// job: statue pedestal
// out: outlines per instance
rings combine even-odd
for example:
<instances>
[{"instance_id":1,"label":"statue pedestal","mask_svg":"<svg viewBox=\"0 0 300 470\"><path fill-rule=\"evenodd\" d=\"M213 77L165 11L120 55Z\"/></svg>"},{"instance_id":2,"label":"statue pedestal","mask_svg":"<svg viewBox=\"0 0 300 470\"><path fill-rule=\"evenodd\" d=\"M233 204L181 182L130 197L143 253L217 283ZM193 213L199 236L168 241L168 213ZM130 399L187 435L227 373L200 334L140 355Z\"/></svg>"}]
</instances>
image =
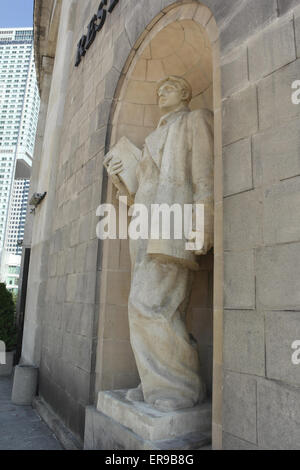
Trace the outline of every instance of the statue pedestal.
<instances>
[{"instance_id":1,"label":"statue pedestal","mask_svg":"<svg viewBox=\"0 0 300 470\"><path fill-rule=\"evenodd\" d=\"M86 413L85 444L85 449L104 450L195 450L210 444L211 437L210 433L211 425L211 404L207 402L196 407L172 412L161 412L143 402L133 402L126 399L127 390L99 392L97 408L87 406Z\"/></svg>"}]
</instances>

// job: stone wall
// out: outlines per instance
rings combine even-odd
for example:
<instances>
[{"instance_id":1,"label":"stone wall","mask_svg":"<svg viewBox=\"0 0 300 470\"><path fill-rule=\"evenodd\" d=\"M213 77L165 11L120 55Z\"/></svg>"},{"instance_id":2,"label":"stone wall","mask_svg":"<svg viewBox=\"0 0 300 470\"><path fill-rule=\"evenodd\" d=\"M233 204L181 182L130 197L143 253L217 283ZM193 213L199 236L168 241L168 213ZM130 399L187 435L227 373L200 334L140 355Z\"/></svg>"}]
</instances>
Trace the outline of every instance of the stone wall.
<instances>
[{"instance_id":1,"label":"stone wall","mask_svg":"<svg viewBox=\"0 0 300 470\"><path fill-rule=\"evenodd\" d=\"M127 369L134 363L128 337L126 308L130 278L128 268L128 247L122 244L121 251L113 250L106 252L96 238L96 207L108 198L102 163L110 137L110 118L118 93L118 84L122 82L131 50L136 50L141 40L161 17L175 6L186 3L184 17L192 18L198 6L197 2L174 2L158 0L152 3L122 1L107 20L105 26L84 58L79 68L74 67L78 41L86 29L88 23L98 7L98 1L80 2L63 0L43 144L35 164L39 161L36 190L47 191L47 197L36 213L33 228L32 253L23 348L23 360L37 364L40 368L39 395L80 439L83 435L85 406L94 402L94 393L100 389L115 388L133 385L137 378L135 369L130 376ZM206 11L203 20L214 40L215 31L211 13ZM100 314L107 285L109 309L105 318ZM105 264L105 256L109 258L110 269L108 279L103 274L102 268ZM96 369L96 347L100 357L101 367ZM98 377L95 391L95 372Z\"/></svg>"},{"instance_id":2,"label":"stone wall","mask_svg":"<svg viewBox=\"0 0 300 470\"><path fill-rule=\"evenodd\" d=\"M299 427L300 367L292 364L292 342L300 338L299 251L300 231L298 212L300 200L299 119L300 107L291 102L292 82L300 78L300 68L298 43L300 10L289 10L286 6L294 6L300 2L278 2L279 10L269 1L257 9L261 15L267 7L269 18L272 22L230 51L225 41L224 48L229 51L222 56L224 191L224 246L225 254L224 343L223 448L228 449L299 449ZM229 32L236 35L242 22ZM239 14L247 16L245 9ZM244 39L242 31L239 39Z\"/></svg>"},{"instance_id":3,"label":"stone wall","mask_svg":"<svg viewBox=\"0 0 300 470\"><path fill-rule=\"evenodd\" d=\"M223 448L286 448L299 446L298 411L296 404L299 399L299 369L291 365L291 342L300 337L299 326L299 224L296 210L299 193L298 123L300 108L291 103L291 82L300 78L300 16L294 8L300 0L203 0L202 4L211 10L202 17L213 51L215 134L215 203L214 311L213 422L213 448L222 448L222 427L224 427ZM99 4L99 0L63 0L43 144L38 147L36 190L49 192L35 215L23 351L23 358L40 366L40 395L79 439L83 437L85 406L93 403L96 390L127 383L128 377L122 377L130 352L126 329L126 302L129 284L127 265L128 252L124 244L119 251L105 250L96 237L96 207L110 195L103 174L102 161L110 141L111 119L119 92L132 58L142 41L159 19L181 4L192 18L200 2L164 0L121 0L78 67L74 67L77 44ZM111 310L106 323L101 320L104 292L112 297L112 305L118 302L118 311ZM111 383L111 376L104 373L103 364L118 369L120 382ZM102 265L108 262L113 266L108 276L103 274ZM223 298L223 228L224 232L224 303ZM226 312L223 325L223 303Z\"/></svg>"}]
</instances>

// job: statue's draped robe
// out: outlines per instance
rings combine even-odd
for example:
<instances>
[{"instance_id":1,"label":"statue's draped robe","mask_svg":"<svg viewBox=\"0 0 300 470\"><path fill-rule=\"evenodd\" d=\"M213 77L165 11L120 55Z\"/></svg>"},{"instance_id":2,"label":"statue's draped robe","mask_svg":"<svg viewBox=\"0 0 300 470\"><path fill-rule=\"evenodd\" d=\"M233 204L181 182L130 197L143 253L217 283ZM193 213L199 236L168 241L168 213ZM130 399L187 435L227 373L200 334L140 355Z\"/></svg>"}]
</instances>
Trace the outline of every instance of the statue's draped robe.
<instances>
[{"instance_id":1,"label":"statue's draped robe","mask_svg":"<svg viewBox=\"0 0 300 470\"><path fill-rule=\"evenodd\" d=\"M144 398L147 403L154 404L156 400L171 399L180 403L187 400L193 405L204 399L204 387L199 372L199 361L197 348L187 331L184 320L192 285L193 272L197 267L194 253L185 249L186 239L181 240L130 240L130 250L132 265L132 279L129 304L130 339L141 380ZM162 119L159 126L146 140L142 159L137 169L138 189L135 199L135 204L141 203L147 206L150 212L151 204L191 204L199 202L211 204L213 196L213 154L212 115L208 110L202 110L191 112L185 108Z\"/></svg>"}]
</instances>

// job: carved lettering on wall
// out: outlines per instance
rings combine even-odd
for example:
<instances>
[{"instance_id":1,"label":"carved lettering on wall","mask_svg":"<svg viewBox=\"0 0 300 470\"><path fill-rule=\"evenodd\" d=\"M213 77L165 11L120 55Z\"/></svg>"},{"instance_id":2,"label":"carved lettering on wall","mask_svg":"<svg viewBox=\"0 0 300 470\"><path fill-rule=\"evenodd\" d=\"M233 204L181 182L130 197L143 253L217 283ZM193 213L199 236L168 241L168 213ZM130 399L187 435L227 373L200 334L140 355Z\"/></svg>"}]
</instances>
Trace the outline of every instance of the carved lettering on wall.
<instances>
[{"instance_id":1,"label":"carved lettering on wall","mask_svg":"<svg viewBox=\"0 0 300 470\"><path fill-rule=\"evenodd\" d=\"M84 56L94 41L97 33L102 29L105 23L107 17L107 13L111 14L119 2L119 0L101 0L98 9L97 13L92 18L87 28L88 29L87 34L82 36L78 44L77 49L77 53L76 58L75 67L78 67L81 62L82 57Z\"/></svg>"}]
</instances>

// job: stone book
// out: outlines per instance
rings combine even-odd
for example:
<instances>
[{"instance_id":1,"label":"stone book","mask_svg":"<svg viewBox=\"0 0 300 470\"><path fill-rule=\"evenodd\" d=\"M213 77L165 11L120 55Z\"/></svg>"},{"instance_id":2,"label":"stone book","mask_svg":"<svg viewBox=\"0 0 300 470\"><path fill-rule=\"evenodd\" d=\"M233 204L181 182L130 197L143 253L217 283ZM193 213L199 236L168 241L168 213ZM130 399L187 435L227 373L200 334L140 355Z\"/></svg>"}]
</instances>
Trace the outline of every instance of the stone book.
<instances>
[{"instance_id":1,"label":"stone book","mask_svg":"<svg viewBox=\"0 0 300 470\"><path fill-rule=\"evenodd\" d=\"M134 196L138 188L138 183L136 175L136 168L138 163L141 159L142 155L142 151L135 146L128 138L122 137L114 147L110 151L106 156L106 159L108 159L108 163L103 163L108 171L110 166L117 162L118 160L122 161L124 169L117 175L113 175L113 180L114 184L118 187L119 180L126 188L126 189L131 196ZM111 159L107 158L111 156Z\"/></svg>"}]
</instances>

